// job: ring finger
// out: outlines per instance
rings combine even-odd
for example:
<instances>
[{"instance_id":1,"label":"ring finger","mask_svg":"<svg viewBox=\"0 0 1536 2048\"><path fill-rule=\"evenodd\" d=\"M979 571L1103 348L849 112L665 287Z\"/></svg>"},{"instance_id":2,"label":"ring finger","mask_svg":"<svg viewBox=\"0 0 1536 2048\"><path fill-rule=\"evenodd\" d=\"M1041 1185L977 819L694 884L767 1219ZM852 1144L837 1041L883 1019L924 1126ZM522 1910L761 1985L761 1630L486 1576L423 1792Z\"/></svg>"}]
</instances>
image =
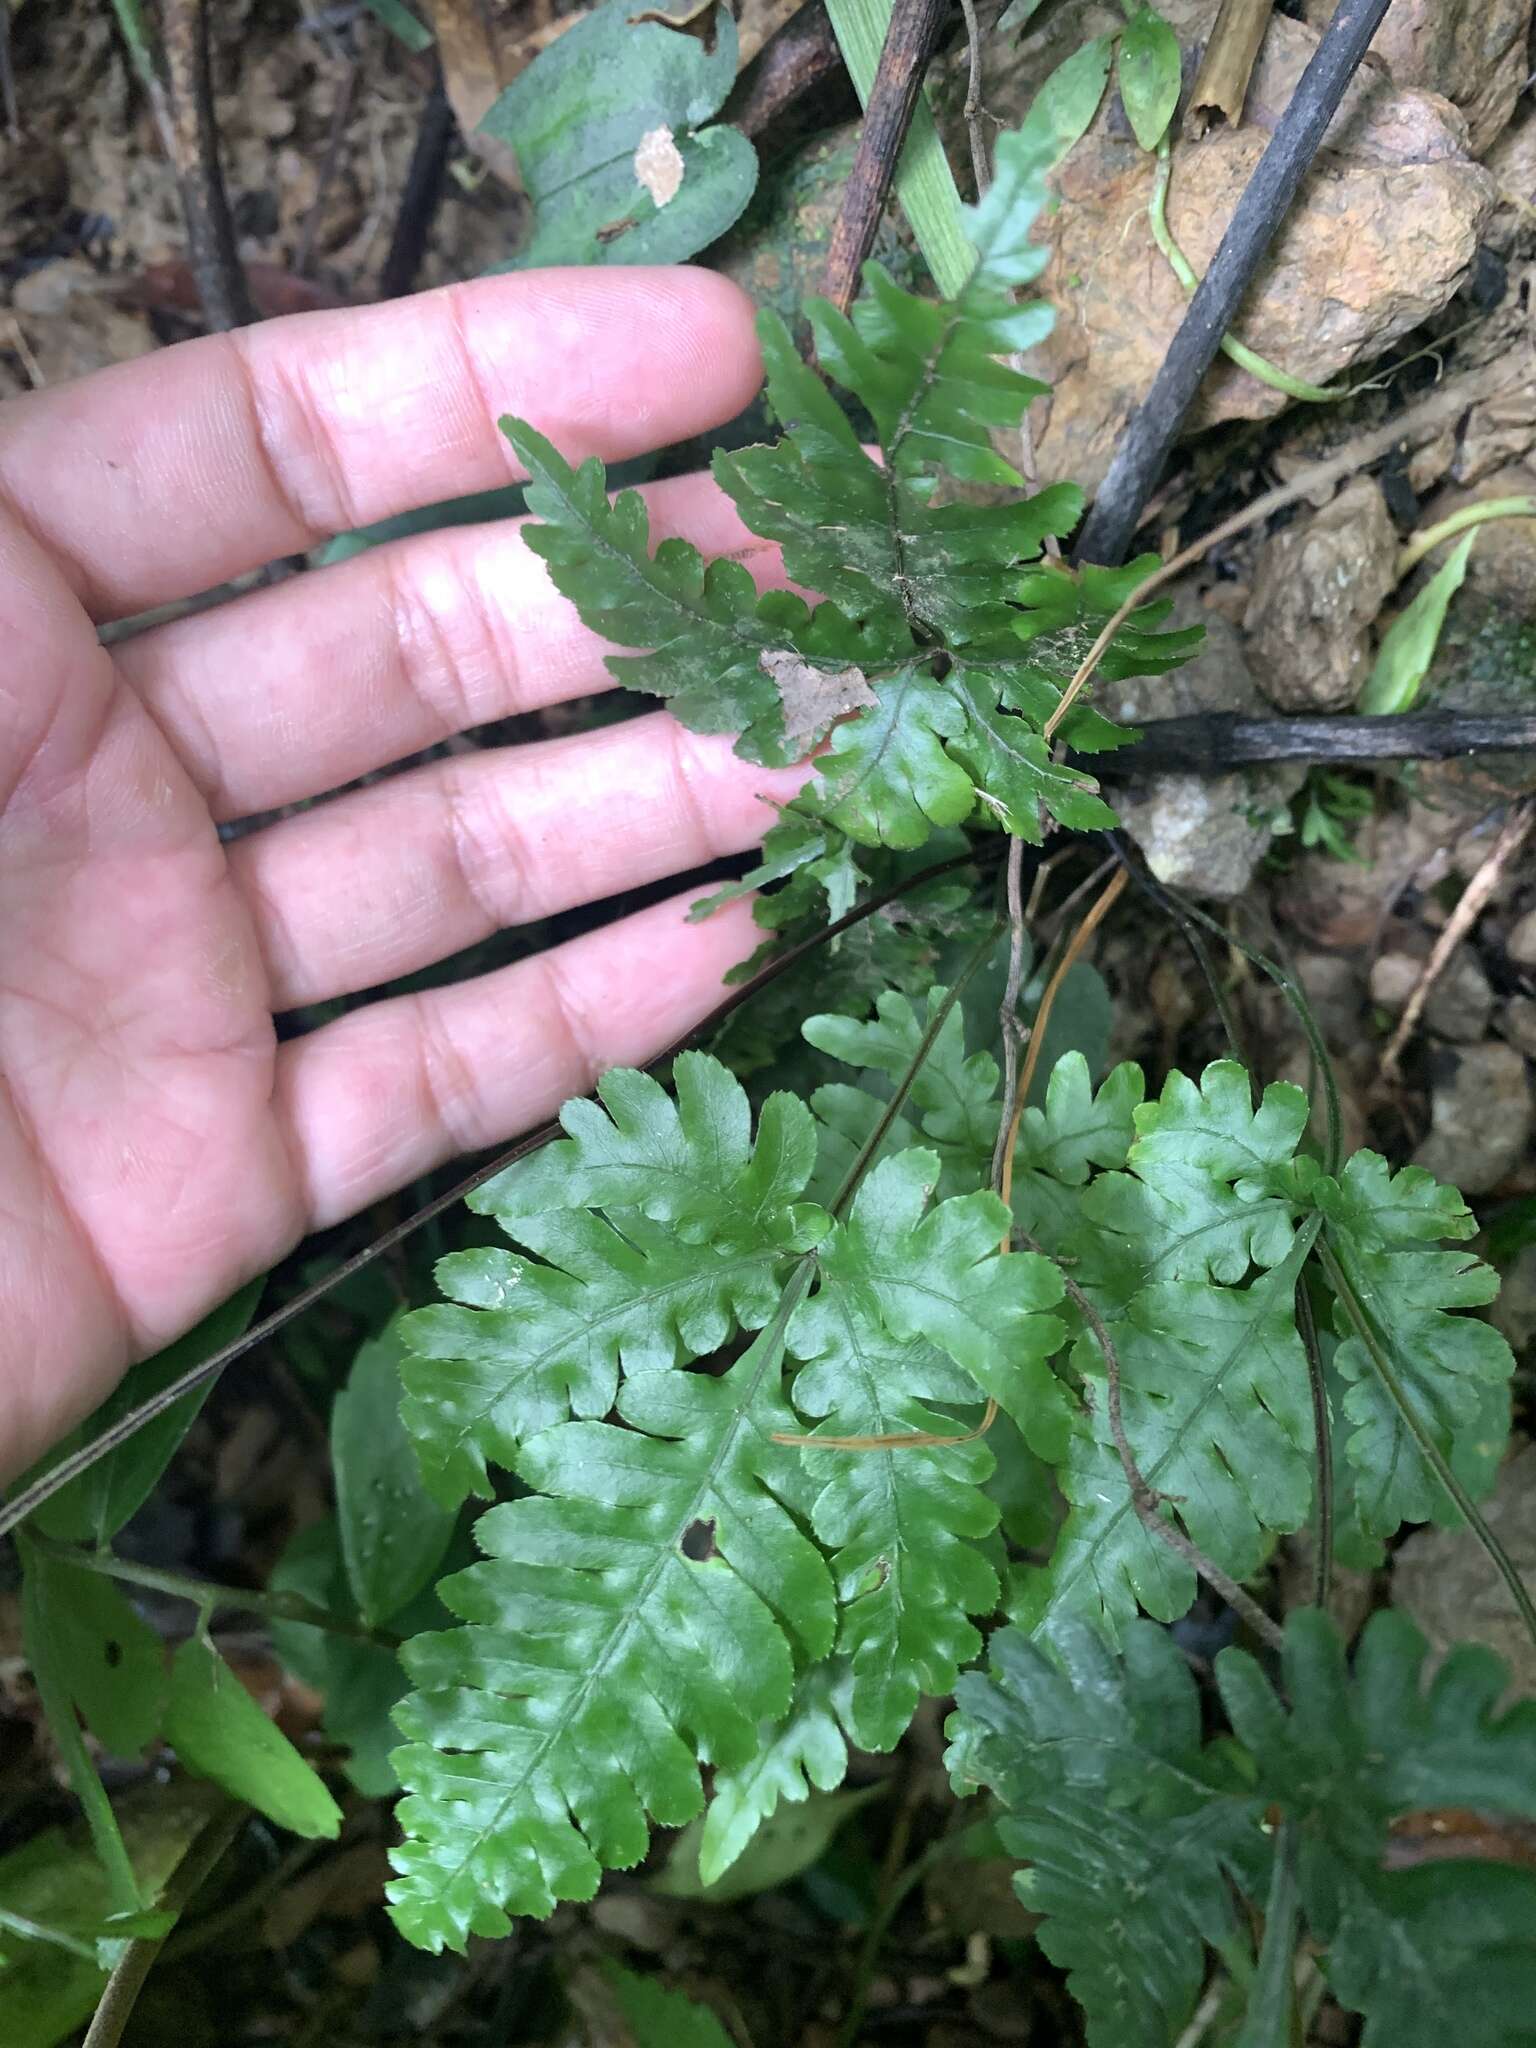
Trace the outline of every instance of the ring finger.
<instances>
[{"instance_id":1,"label":"ring finger","mask_svg":"<svg viewBox=\"0 0 1536 2048\"><path fill-rule=\"evenodd\" d=\"M450 758L347 795L236 842L228 849L232 871L253 910L277 1010L357 992L431 964L503 928L532 921L688 870L757 843L774 818L769 802L784 802L804 785L805 769L767 770L735 759L726 740L691 735L666 713L654 713L586 735Z\"/></svg>"}]
</instances>

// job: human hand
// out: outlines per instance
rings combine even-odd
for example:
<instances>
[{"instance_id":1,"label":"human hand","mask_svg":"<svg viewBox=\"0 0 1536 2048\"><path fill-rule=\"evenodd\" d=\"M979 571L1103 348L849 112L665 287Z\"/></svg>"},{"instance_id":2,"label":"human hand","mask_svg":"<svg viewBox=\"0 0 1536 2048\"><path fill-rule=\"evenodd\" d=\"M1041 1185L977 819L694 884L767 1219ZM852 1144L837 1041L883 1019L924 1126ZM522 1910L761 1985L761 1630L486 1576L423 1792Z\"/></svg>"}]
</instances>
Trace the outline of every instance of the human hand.
<instances>
[{"instance_id":1,"label":"human hand","mask_svg":"<svg viewBox=\"0 0 1536 2048\"><path fill-rule=\"evenodd\" d=\"M691 927L677 898L475 981L375 1003L279 1045L273 1014L378 986L487 936L752 845L804 776L752 768L658 712L589 735L438 760L221 845L215 824L324 793L468 727L610 686L602 654L509 521L407 539L102 649L96 626L198 592L330 534L519 475L495 418L525 414L568 455L619 459L717 425L747 402L761 374L746 299L710 272L628 269L498 277L366 311L305 316L186 345L11 404L0 416L0 1477L21 1468L103 1398L130 1362L159 1348L300 1239L447 1158L527 1128L613 1063L644 1062L703 1016L753 939L744 905ZM706 477L649 489L654 530L743 555L762 580L779 567Z\"/></svg>"}]
</instances>

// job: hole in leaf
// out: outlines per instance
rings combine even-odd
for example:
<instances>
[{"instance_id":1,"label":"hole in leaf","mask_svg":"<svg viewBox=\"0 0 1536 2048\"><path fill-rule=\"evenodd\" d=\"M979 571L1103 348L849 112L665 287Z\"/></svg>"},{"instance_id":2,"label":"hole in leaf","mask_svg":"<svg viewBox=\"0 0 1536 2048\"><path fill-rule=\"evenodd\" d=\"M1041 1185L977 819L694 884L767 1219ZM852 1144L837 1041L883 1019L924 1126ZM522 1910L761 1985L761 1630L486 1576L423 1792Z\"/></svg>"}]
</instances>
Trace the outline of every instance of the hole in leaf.
<instances>
[{"instance_id":1,"label":"hole in leaf","mask_svg":"<svg viewBox=\"0 0 1536 2048\"><path fill-rule=\"evenodd\" d=\"M117 1669L123 1661L123 1650L121 1644L115 1640L110 1639L105 1642L104 1649L105 1659L109 1669Z\"/></svg>"},{"instance_id":2,"label":"hole in leaf","mask_svg":"<svg viewBox=\"0 0 1536 2048\"><path fill-rule=\"evenodd\" d=\"M705 1562L717 1555L715 1540L716 1523L713 1518L692 1521L683 1532L679 1542L679 1548L684 1557L694 1562Z\"/></svg>"}]
</instances>

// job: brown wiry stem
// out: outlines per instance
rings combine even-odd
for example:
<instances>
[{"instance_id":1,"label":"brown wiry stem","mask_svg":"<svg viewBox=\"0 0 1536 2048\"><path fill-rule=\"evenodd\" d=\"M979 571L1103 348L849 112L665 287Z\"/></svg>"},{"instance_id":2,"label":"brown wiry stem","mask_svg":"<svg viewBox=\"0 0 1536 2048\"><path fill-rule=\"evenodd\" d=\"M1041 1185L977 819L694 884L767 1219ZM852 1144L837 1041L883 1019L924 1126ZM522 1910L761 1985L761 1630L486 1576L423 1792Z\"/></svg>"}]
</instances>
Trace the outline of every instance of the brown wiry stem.
<instances>
[{"instance_id":1,"label":"brown wiry stem","mask_svg":"<svg viewBox=\"0 0 1536 2048\"><path fill-rule=\"evenodd\" d=\"M1487 904L1512 859L1523 846L1536 822L1536 810L1528 798L1514 806L1491 851L1471 878L1435 942L1382 1056L1382 1075L1389 1083L1396 1080L1403 1051L1415 1030L1434 987L1453 954Z\"/></svg>"},{"instance_id":2,"label":"brown wiry stem","mask_svg":"<svg viewBox=\"0 0 1536 2048\"><path fill-rule=\"evenodd\" d=\"M846 186L826 261L824 295L845 314L856 292L862 265L870 253L915 109L922 79L946 6L946 0L896 0L866 107L855 161Z\"/></svg>"},{"instance_id":3,"label":"brown wiry stem","mask_svg":"<svg viewBox=\"0 0 1536 2048\"><path fill-rule=\"evenodd\" d=\"M170 86L171 144L188 236L188 251L209 331L221 332L253 323L257 316L237 249L223 179L211 88L206 0L164 0L161 29Z\"/></svg>"}]
</instances>

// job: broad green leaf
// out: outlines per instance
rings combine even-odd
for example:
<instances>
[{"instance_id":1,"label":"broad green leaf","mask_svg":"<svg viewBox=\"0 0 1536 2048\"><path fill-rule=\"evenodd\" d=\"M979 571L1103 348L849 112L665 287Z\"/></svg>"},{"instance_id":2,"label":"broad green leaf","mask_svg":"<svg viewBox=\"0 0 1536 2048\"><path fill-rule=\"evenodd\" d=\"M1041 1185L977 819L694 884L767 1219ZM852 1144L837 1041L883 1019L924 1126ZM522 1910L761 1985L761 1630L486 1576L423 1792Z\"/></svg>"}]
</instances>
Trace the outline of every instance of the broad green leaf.
<instances>
[{"instance_id":1,"label":"broad green leaf","mask_svg":"<svg viewBox=\"0 0 1536 2048\"><path fill-rule=\"evenodd\" d=\"M1464 581L1470 553L1477 537L1476 530L1468 532L1385 633L1370 674L1356 702L1361 715L1397 714L1409 710L1415 702L1433 660L1449 605Z\"/></svg>"},{"instance_id":2,"label":"broad green leaf","mask_svg":"<svg viewBox=\"0 0 1536 2048\"><path fill-rule=\"evenodd\" d=\"M719 109L736 75L737 33L729 7L717 8L708 40L639 16L629 0L608 0L543 52L508 86L481 122L481 132L512 149L534 210L533 236L508 267L531 268L565 264L650 264L682 262L725 232L743 211L756 185L757 159L748 139L730 125L704 125ZM644 139L663 130L675 154L673 169L681 174L673 195L659 204L636 159Z\"/></svg>"},{"instance_id":3,"label":"broad green leaf","mask_svg":"<svg viewBox=\"0 0 1536 2048\"><path fill-rule=\"evenodd\" d=\"M724 1876L706 1885L699 1870L705 1820L696 1820L679 1836L665 1868L653 1882L654 1889L664 1895L723 1905L789 1884L821 1859L840 1828L859 1810L882 1795L886 1788L879 1784L848 1791L812 1791L797 1804L784 1804L762 1823L746 1848Z\"/></svg>"},{"instance_id":4,"label":"broad green leaf","mask_svg":"<svg viewBox=\"0 0 1536 2048\"><path fill-rule=\"evenodd\" d=\"M140 1754L159 1736L167 1693L166 1652L160 1637L141 1619L117 1585L104 1576L29 1547L26 1570L39 1576L37 1609L50 1638L55 1668L91 1733L110 1755L126 1759Z\"/></svg>"},{"instance_id":5,"label":"broad green leaf","mask_svg":"<svg viewBox=\"0 0 1536 2048\"><path fill-rule=\"evenodd\" d=\"M1097 36L1082 44L1045 79L1033 99L1019 133L1033 147L1042 152L1046 168L1055 168L1085 134L1101 104L1113 55L1113 37Z\"/></svg>"},{"instance_id":6,"label":"broad green leaf","mask_svg":"<svg viewBox=\"0 0 1536 2048\"><path fill-rule=\"evenodd\" d=\"M58 1541L106 1544L148 1498L206 1399L212 1383L194 1391L146 1425L46 1502L34 1519L44 1534ZM241 1290L170 1346L132 1368L102 1406L27 1477L38 1477L208 1357L243 1334L254 1314L264 1283L258 1279Z\"/></svg>"},{"instance_id":7,"label":"broad green leaf","mask_svg":"<svg viewBox=\"0 0 1536 2048\"><path fill-rule=\"evenodd\" d=\"M382 1624L408 1603L436 1573L455 1527L455 1511L438 1503L424 1488L415 1451L401 1419L403 1347L397 1317L379 1337L363 1344L333 1405L330 1435L340 1543L348 1580L360 1617L370 1628Z\"/></svg>"},{"instance_id":8,"label":"broad green leaf","mask_svg":"<svg viewBox=\"0 0 1536 2048\"><path fill-rule=\"evenodd\" d=\"M798 1678L790 1713L781 1723L760 1728L757 1753L742 1766L716 1772L710 1802L701 1822L689 1823L688 1840L697 1828L696 1860L698 1879L705 1888L715 1888L748 1849L759 1829L779 1812L781 1801L801 1806L816 1793L830 1794L841 1785L847 1769L847 1742L839 1722L836 1700L846 1688L846 1670L838 1660L825 1660L812 1666Z\"/></svg>"},{"instance_id":9,"label":"broad green leaf","mask_svg":"<svg viewBox=\"0 0 1536 2048\"><path fill-rule=\"evenodd\" d=\"M1154 7L1142 3L1132 13L1121 36L1116 62L1116 77L1125 111L1142 150L1156 150L1175 112L1181 85L1181 59L1177 36Z\"/></svg>"},{"instance_id":10,"label":"broad green leaf","mask_svg":"<svg viewBox=\"0 0 1536 2048\"><path fill-rule=\"evenodd\" d=\"M1408 1167L1393 1175L1379 1155L1361 1151L1349 1161L1338 1181L1320 1180L1316 1196L1333 1247L1395 1364L1396 1375L1422 1424L1465 1482L1484 1492L1491 1485L1508 1419L1504 1396L1515 1362L1503 1337L1482 1319L1452 1311L1483 1306L1497 1293L1497 1274L1470 1254L1428 1248L1443 1239L1468 1237L1477 1226L1455 1189L1441 1186L1422 1168ZM1390 1537L1404 1521L1460 1522L1460 1513L1422 1458L1411 1433L1340 1304L1335 1319L1340 1340L1333 1364L1349 1385L1343 1404L1351 1428L1343 1447L1353 1470L1353 1493L1361 1526L1370 1536ZM1503 1413L1489 1440L1490 1403L1497 1400Z\"/></svg>"},{"instance_id":11,"label":"broad green leaf","mask_svg":"<svg viewBox=\"0 0 1536 2048\"><path fill-rule=\"evenodd\" d=\"M602 1970L631 2032L635 2048L734 2048L731 2038L708 2007L606 1959Z\"/></svg>"},{"instance_id":12,"label":"broad green leaf","mask_svg":"<svg viewBox=\"0 0 1536 2048\"><path fill-rule=\"evenodd\" d=\"M174 1657L164 1732L185 1766L196 1775L211 1780L288 1831L310 1838L334 1838L340 1829L342 1814L322 1780L256 1703L208 1641L196 1635L184 1642Z\"/></svg>"},{"instance_id":13,"label":"broad green leaf","mask_svg":"<svg viewBox=\"0 0 1536 2048\"><path fill-rule=\"evenodd\" d=\"M0 1857L0 1911L42 1924L91 1952L114 1925L106 1881L83 1828L47 1827ZM21 1936L0 1922L0 2037L8 2048L57 2048L88 2021L106 1982L107 1967L83 1955ZM121 1793L115 1804L121 1830L141 1892L152 1899L161 1893L200 1830L224 1801L212 1788L178 1775L166 1782L142 1784Z\"/></svg>"}]
</instances>

